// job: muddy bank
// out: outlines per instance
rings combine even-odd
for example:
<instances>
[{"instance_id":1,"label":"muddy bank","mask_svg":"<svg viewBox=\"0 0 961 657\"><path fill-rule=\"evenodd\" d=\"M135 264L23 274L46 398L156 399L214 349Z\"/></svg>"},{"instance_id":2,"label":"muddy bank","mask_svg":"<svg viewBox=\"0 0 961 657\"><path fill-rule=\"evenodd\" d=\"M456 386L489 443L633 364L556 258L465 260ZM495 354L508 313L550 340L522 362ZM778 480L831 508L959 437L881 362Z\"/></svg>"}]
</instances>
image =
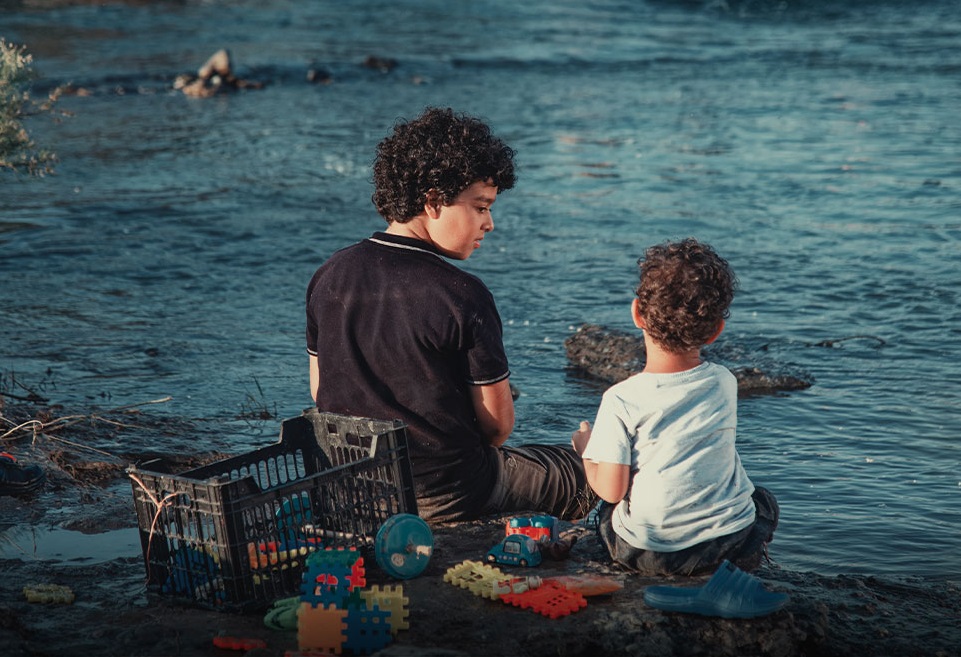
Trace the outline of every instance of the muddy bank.
<instances>
[{"instance_id":1,"label":"muddy bank","mask_svg":"<svg viewBox=\"0 0 961 657\"><path fill-rule=\"evenodd\" d=\"M792 597L785 610L754 620L730 620L664 613L644 605L643 592L648 585L699 586L708 578L658 579L637 577L612 567L590 528L562 522L562 534L579 538L565 561L547 561L535 570L537 575L596 573L621 578L625 588L605 597L589 598L586 608L557 620L477 596L443 581L445 570L467 559L478 560L503 536L503 518L433 527L435 550L425 573L403 583L409 611L409 625L381 655L679 655L764 656L937 655L945 657L961 656L961 590L957 583L853 576L824 577L814 573L789 571L768 563L757 573L768 589L786 592ZM267 629L260 614L235 615L183 607L145 589L143 562L137 553L101 560L52 561L33 558L30 544L17 557L0 559L0 653L7 657L45 655L142 656L235 654L213 648L212 639L219 634L263 639L269 647L248 654L280 656L298 646L295 633ZM55 526L88 533L136 527L130 487L116 461L136 461L155 452L136 449L148 432L161 430L165 421L154 422L140 415L140 429L120 428L128 450L122 458L65 444L63 438L78 444L105 440L102 422L94 437L80 424L53 440L41 435L9 445L23 458L42 463L49 473L46 487L30 498L0 497L0 529L5 537L26 526L42 529ZM68 586L76 596L72 604L28 603L22 589L35 583ZM397 584L367 559L367 584ZM221 455L214 453L180 453L184 469ZM777 559L776 539L770 553Z\"/></svg>"}]
</instances>

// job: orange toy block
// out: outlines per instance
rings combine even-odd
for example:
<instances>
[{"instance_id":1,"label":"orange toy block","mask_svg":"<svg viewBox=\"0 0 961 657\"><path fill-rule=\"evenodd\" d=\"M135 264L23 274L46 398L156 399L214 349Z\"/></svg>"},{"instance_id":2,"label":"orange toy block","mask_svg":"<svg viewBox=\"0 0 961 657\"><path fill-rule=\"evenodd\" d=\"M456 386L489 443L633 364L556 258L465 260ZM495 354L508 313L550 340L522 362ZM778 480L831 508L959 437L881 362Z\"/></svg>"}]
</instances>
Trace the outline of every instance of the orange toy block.
<instances>
[{"instance_id":1,"label":"orange toy block","mask_svg":"<svg viewBox=\"0 0 961 657\"><path fill-rule=\"evenodd\" d=\"M302 602L297 612L297 625L298 647L300 651L325 651L338 655L342 654L343 645L345 638L347 610L337 608L334 604L327 607L314 606L307 602Z\"/></svg>"}]
</instances>

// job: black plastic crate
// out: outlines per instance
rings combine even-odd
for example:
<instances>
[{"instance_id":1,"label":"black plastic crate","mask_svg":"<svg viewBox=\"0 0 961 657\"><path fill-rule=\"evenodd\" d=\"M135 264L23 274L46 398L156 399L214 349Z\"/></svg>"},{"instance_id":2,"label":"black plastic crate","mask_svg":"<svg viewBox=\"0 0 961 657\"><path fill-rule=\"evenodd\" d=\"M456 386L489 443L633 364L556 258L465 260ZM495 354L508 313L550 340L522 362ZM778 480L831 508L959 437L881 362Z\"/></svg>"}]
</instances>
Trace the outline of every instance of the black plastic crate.
<instances>
[{"instance_id":1,"label":"black plastic crate","mask_svg":"<svg viewBox=\"0 0 961 657\"><path fill-rule=\"evenodd\" d=\"M376 533L385 520L398 513L417 513L407 445L407 428L400 420L386 421L310 411L282 422L279 442L261 449L178 474L169 473L159 459L128 468L147 572L147 589L192 605L227 611L244 611L264 608L277 599L299 594L304 561L314 549L354 547L370 557Z\"/></svg>"}]
</instances>

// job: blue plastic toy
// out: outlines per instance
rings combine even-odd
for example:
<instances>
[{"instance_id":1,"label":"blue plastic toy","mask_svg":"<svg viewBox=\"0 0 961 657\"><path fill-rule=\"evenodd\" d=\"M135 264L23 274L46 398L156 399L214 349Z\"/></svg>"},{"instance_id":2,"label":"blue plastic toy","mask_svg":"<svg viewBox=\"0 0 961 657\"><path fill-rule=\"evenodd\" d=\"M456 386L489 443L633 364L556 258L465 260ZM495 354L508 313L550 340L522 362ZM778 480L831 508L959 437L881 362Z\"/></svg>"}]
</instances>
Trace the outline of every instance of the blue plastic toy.
<instances>
[{"instance_id":1,"label":"blue plastic toy","mask_svg":"<svg viewBox=\"0 0 961 657\"><path fill-rule=\"evenodd\" d=\"M376 563L388 574L399 579L408 579L420 575L428 565L433 549L433 536L428 524L417 515L402 513L391 517L382 525L377 534L374 546Z\"/></svg>"},{"instance_id":2,"label":"blue plastic toy","mask_svg":"<svg viewBox=\"0 0 961 657\"><path fill-rule=\"evenodd\" d=\"M488 552L486 558L488 562L509 565L518 565L523 567L540 565L542 557L540 550L535 540L523 534L513 534L507 536L497 545Z\"/></svg>"}]
</instances>

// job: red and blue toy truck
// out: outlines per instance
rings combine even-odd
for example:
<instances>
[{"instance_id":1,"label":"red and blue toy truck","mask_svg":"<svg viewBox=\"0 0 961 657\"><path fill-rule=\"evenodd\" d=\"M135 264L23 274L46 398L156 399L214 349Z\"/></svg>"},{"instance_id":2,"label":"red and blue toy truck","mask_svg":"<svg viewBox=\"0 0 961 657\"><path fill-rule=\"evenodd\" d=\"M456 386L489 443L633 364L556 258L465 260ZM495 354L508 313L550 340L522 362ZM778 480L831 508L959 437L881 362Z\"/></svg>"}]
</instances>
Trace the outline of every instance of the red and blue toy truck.
<instances>
[{"instance_id":1,"label":"red and blue toy truck","mask_svg":"<svg viewBox=\"0 0 961 657\"><path fill-rule=\"evenodd\" d=\"M535 515L537 516L521 517L522 516L511 518L506 525L506 535L521 534L525 535L537 541L543 539L549 542L557 541L557 521L553 516L547 515Z\"/></svg>"}]
</instances>

